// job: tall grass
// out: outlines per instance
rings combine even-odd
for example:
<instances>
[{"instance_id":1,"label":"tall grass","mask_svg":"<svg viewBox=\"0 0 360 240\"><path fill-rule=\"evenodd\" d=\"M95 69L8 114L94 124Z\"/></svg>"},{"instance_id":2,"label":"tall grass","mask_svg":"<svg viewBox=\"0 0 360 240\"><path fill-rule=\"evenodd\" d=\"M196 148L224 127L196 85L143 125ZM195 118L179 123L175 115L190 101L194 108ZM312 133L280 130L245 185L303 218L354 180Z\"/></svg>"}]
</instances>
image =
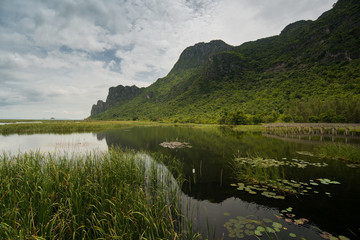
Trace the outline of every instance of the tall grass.
<instances>
[{"instance_id":1,"label":"tall grass","mask_svg":"<svg viewBox=\"0 0 360 240\"><path fill-rule=\"evenodd\" d=\"M181 210L178 182L158 164L130 151L124 152L118 149L112 149L105 153L90 153L83 155L66 156L57 154L43 154L36 152L24 153L13 156L3 153L0 159L0 239L170 239L191 238L191 233L185 232Z\"/></svg>"},{"instance_id":2,"label":"tall grass","mask_svg":"<svg viewBox=\"0 0 360 240\"><path fill-rule=\"evenodd\" d=\"M250 183L255 184L261 184L266 183L270 180L274 180L286 178L284 176L284 171L281 169L277 167L266 168L262 167L255 167L250 165L240 164L234 164L234 171L236 179Z\"/></svg>"},{"instance_id":3,"label":"tall grass","mask_svg":"<svg viewBox=\"0 0 360 240\"><path fill-rule=\"evenodd\" d=\"M338 159L350 162L356 163L360 163L360 148L355 146L349 145L330 143L319 146L317 149L317 151L321 156L325 157Z\"/></svg>"}]
</instances>

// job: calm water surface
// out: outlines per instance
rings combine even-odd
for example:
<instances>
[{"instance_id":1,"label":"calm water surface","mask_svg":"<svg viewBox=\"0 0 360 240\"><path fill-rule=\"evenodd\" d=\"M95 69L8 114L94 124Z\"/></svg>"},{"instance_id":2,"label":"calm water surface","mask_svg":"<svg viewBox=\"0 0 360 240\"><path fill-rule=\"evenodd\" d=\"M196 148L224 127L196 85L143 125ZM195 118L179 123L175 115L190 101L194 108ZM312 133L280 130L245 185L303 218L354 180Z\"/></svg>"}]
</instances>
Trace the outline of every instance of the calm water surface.
<instances>
[{"instance_id":1,"label":"calm water surface","mask_svg":"<svg viewBox=\"0 0 360 240\"><path fill-rule=\"evenodd\" d=\"M193 229L212 239L258 239L254 236L248 236L255 227L261 225L273 228L274 222L282 224L275 236L271 231L270 236L274 239L324 239L319 235L325 231L331 233L335 236L344 235L351 239L358 239L360 235L360 170L347 167L345 163L339 161L322 159L298 154L299 151L313 152L322 142L309 138L284 138L269 136L264 136L260 133L237 133L225 128L215 128L203 129L180 127L135 127L92 134L73 134L65 135L45 134L0 136L0 150L13 152L33 150L50 151L69 148L76 151L106 150L109 146L116 146L150 152L158 152L176 157L184 163L183 173L187 180L183 187L183 198L187 201L184 205L185 210L195 223ZM259 194L252 195L244 191L240 191L229 185L236 182L232 166L235 156L243 156L248 153L256 153L260 156L283 161L303 160L314 163L328 163L326 167L307 166L303 169L291 167L283 167L287 179L306 182L320 178L326 178L342 183L339 185L323 185L313 186L306 195L286 196L286 200L278 200L266 197ZM278 218L281 211L292 207L292 219L307 218L309 222L302 225L297 225ZM189 142L192 148L173 149L163 148L159 144L168 141ZM336 139L336 141L353 144L359 146L356 139ZM223 227L230 224L235 233L229 232L229 227ZM261 239L270 239L265 234ZM294 233L297 237L290 237L290 233Z\"/></svg>"}]
</instances>

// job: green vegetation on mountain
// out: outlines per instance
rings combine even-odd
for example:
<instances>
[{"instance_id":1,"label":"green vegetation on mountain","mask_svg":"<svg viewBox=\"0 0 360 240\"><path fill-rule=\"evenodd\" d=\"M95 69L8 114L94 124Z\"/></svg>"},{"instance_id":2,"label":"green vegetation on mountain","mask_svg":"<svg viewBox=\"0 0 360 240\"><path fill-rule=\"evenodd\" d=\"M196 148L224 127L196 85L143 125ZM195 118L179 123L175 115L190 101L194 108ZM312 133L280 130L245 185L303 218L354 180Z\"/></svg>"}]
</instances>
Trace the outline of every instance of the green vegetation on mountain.
<instances>
[{"instance_id":1,"label":"green vegetation on mountain","mask_svg":"<svg viewBox=\"0 0 360 240\"><path fill-rule=\"evenodd\" d=\"M92 115L91 119L144 120L159 120L177 122L243 124L280 121L311 122L360 122L360 2L356 0L339 0L332 9L326 12L315 21L300 21L289 25L277 36L262 39L235 47L228 45L220 40L197 44L184 50L175 66L166 77L159 79L149 87L142 89L129 100L112 101L105 111Z\"/></svg>"}]
</instances>

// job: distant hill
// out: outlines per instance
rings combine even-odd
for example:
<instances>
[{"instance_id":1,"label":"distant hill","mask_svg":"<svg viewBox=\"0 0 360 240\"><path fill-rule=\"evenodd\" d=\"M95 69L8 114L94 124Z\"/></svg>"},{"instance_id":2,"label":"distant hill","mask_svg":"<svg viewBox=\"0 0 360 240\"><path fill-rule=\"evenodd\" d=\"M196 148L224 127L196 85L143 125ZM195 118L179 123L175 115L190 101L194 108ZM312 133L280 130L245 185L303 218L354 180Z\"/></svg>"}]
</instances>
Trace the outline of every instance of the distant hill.
<instances>
[{"instance_id":1,"label":"distant hill","mask_svg":"<svg viewBox=\"0 0 360 240\"><path fill-rule=\"evenodd\" d=\"M208 43L199 43L184 50L179 59L167 76L159 79L149 87L140 89L133 86L132 94L124 94L130 87L117 87L122 94L115 95L110 89L106 102L99 101L91 111L91 119L148 120L160 120L178 122L241 124L279 121L312 122L360 122L360 0L339 0L332 9L324 13L315 21L299 21L291 24L284 28L280 35L245 43L239 46L231 46L220 40L215 40Z\"/></svg>"}]
</instances>

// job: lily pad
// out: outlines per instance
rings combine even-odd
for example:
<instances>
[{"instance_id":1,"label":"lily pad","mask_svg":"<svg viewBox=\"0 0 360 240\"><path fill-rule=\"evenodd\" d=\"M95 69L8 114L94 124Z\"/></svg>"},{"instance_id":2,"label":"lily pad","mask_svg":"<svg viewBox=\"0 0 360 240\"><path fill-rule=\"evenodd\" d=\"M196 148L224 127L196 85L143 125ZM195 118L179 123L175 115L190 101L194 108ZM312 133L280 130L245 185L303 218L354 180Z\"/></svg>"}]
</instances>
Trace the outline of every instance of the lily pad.
<instances>
[{"instance_id":1,"label":"lily pad","mask_svg":"<svg viewBox=\"0 0 360 240\"><path fill-rule=\"evenodd\" d=\"M255 230L254 233L256 236L261 237L263 236L262 232L261 232L257 230Z\"/></svg>"},{"instance_id":2,"label":"lily pad","mask_svg":"<svg viewBox=\"0 0 360 240\"><path fill-rule=\"evenodd\" d=\"M277 222L273 222L272 226L275 228L281 229L282 228L282 224L281 224Z\"/></svg>"},{"instance_id":3,"label":"lily pad","mask_svg":"<svg viewBox=\"0 0 360 240\"><path fill-rule=\"evenodd\" d=\"M254 231L250 230L245 230L244 232L247 236L251 236L255 234Z\"/></svg>"},{"instance_id":4,"label":"lily pad","mask_svg":"<svg viewBox=\"0 0 360 240\"><path fill-rule=\"evenodd\" d=\"M263 226L258 226L256 229L256 231L263 232L267 231L266 230Z\"/></svg>"},{"instance_id":5,"label":"lily pad","mask_svg":"<svg viewBox=\"0 0 360 240\"><path fill-rule=\"evenodd\" d=\"M292 233L289 233L289 236L295 238L297 237L296 234Z\"/></svg>"},{"instance_id":6,"label":"lily pad","mask_svg":"<svg viewBox=\"0 0 360 240\"><path fill-rule=\"evenodd\" d=\"M255 229L256 228L255 225L251 224L247 224L244 226L248 229Z\"/></svg>"},{"instance_id":7,"label":"lily pad","mask_svg":"<svg viewBox=\"0 0 360 240\"><path fill-rule=\"evenodd\" d=\"M266 223L272 223L273 221L271 219L267 218L263 218L263 221Z\"/></svg>"},{"instance_id":8,"label":"lily pad","mask_svg":"<svg viewBox=\"0 0 360 240\"><path fill-rule=\"evenodd\" d=\"M290 212L294 209L292 207L288 207L286 210L286 211Z\"/></svg>"}]
</instances>

